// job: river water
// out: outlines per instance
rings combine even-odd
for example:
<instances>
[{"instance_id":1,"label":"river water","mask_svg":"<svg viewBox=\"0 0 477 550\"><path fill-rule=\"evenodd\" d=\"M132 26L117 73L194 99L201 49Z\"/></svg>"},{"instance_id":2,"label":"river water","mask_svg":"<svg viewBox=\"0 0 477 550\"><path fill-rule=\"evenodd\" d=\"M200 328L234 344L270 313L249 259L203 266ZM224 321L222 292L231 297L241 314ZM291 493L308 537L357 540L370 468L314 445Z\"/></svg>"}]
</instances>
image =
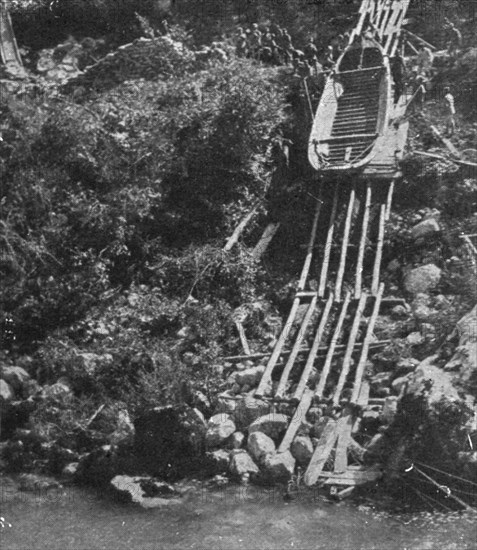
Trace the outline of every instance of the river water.
<instances>
[{"instance_id":1,"label":"river water","mask_svg":"<svg viewBox=\"0 0 477 550\"><path fill-rule=\"evenodd\" d=\"M349 501L338 503L329 501L312 493L303 494L291 502L284 502L281 489L261 490L256 488L230 487L224 490L206 489L198 483L183 497L181 503L160 509L143 509L133 504L125 504L98 492L76 488L55 489L36 493L19 493L11 480L0 478L2 493L0 514L6 525L0 534L1 550L18 549L80 550L161 549L268 549L359 550L398 550L415 549L460 550L477 548L477 515L467 513L461 514L391 514L375 510L372 504L359 504Z\"/></svg>"}]
</instances>

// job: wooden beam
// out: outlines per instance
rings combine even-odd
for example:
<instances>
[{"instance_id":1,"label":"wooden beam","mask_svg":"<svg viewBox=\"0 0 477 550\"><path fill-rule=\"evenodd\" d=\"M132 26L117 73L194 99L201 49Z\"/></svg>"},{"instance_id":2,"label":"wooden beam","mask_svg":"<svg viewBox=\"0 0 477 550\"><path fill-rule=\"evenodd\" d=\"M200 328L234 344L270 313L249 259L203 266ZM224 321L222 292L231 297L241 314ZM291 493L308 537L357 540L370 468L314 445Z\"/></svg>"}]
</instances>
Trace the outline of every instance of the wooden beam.
<instances>
[{"instance_id":1,"label":"wooden beam","mask_svg":"<svg viewBox=\"0 0 477 550\"><path fill-rule=\"evenodd\" d=\"M237 242L240 236L245 229L256 213L260 204L256 203L253 208L243 219L239 224L234 231L232 235L227 241L223 249L226 252L230 251Z\"/></svg>"},{"instance_id":2,"label":"wooden beam","mask_svg":"<svg viewBox=\"0 0 477 550\"><path fill-rule=\"evenodd\" d=\"M374 326L379 313L380 305L384 290L384 283L381 283L374 304L373 310L368 323L366 335L364 340L360 358L355 375L355 379L351 401L356 404L358 403L360 394L362 378L364 373L365 368L368 355L369 345L374 335Z\"/></svg>"},{"instance_id":3,"label":"wooden beam","mask_svg":"<svg viewBox=\"0 0 477 550\"><path fill-rule=\"evenodd\" d=\"M260 240L252 252L252 256L255 260L259 260L263 254L264 254L273 238L280 227L280 223L276 222L274 223L270 223L266 228Z\"/></svg>"},{"instance_id":4,"label":"wooden beam","mask_svg":"<svg viewBox=\"0 0 477 550\"><path fill-rule=\"evenodd\" d=\"M300 298L295 298L290 311L289 315L278 340L266 366L264 373L255 394L258 397L265 395L268 389L271 379L272 372L281 353L295 319L300 303Z\"/></svg>"},{"instance_id":5,"label":"wooden beam","mask_svg":"<svg viewBox=\"0 0 477 550\"><path fill-rule=\"evenodd\" d=\"M379 284L381 263L384 240L384 234L386 214L386 206L383 202L380 207L380 213L378 235L376 253L373 271L373 275L371 289L372 294L376 295L378 291Z\"/></svg>"},{"instance_id":6,"label":"wooden beam","mask_svg":"<svg viewBox=\"0 0 477 550\"><path fill-rule=\"evenodd\" d=\"M335 300L339 303L341 300L341 288L343 280L346 261L347 257L349 237L354 206L355 196L355 188L353 187L350 194L342 242L340 260L336 281L335 286Z\"/></svg>"},{"instance_id":7,"label":"wooden beam","mask_svg":"<svg viewBox=\"0 0 477 550\"><path fill-rule=\"evenodd\" d=\"M342 485L355 486L362 485L366 483L375 482L382 478L382 471L371 469L372 470L358 471L349 470L343 473L335 473L323 472L320 476L326 478L325 485Z\"/></svg>"},{"instance_id":8,"label":"wooden beam","mask_svg":"<svg viewBox=\"0 0 477 550\"><path fill-rule=\"evenodd\" d=\"M371 200L371 186L368 182L366 189L366 196L365 203L361 236L359 246L355 282L355 298L358 300L361 294L363 263L367 237Z\"/></svg>"},{"instance_id":9,"label":"wooden beam","mask_svg":"<svg viewBox=\"0 0 477 550\"><path fill-rule=\"evenodd\" d=\"M351 437L351 433L353 422L353 416L349 410L344 413L338 424L338 433L336 450L334 464L334 472L346 472L348 465L348 459L347 455Z\"/></svg>"},{"instance_id":10,"label":"wooden beam","mask_svg":"<svg viewBox=\"0 0 477 550\"><path fill-rule=\"evenodd\" d=\"M331 365L337 344L340 337L350 300L351 296L349 292L347 292L341 310L338 321L333 334L322 371L320 375L319 383L315 391L315 397L319 399L322 398L328 376L331 369Z\"/></svg>"},{"instance_id":11,"label":"wooden beam","mask_svg":"<svg viewBox=\"0 0 477 550\"><path fill-rule=\"evenodd\" d=\"M250 349L245 333L243 325L239 321L235 321L235 324L237 328L244 353L249 357L251 353Z\"/></svg>"},{"instance_id":12,"label":"wooden beam","mask_svg":"<svg viewBox=\"0 0 477 550\"><path fill-rule=\"evenodd\" d=\"M334 225L336 216L338 197L338 186L336 186L334 194L333 202L325 245L321 271L320 278L319 288L318 293L320 297L324 296L327 280L330 256L331 252L333 236L334 232Z\"/></svg>"},{"instance_id":13,"label":"wooden beam","mask_svg":"<svg viewBox=\"0 0 477 550\"><path fill-rule=\"evenodd\" d=\"M316 358L318 349L326 327L333 300L333 294L331 294L326 304L321 317L311 349L300 379L296 390L293 397L297 400L301 400L304 390L305 392L306 385Z\"/></svg>"},{"instance_id":14,"label":"wooden beam","mask_svg":"<svg viewBox=\"0 0 477 550\"><path fill-rule=\"evenodd\" d=\"M320 185L319 193L317 201L315 213L313 221L312 228L308 245L307 249L307 253L299 281L298 286L298 291L303 291L305 287L309 271L311 264L313 254L313 250L316 237L318 222L321 210L322 202L321 198L322 196L322 185Z\"/></svg>"},{"instance_id":15,"label":"wooden beam","mask_svg":"<svg viewBox=\"0 0 477 550\"><path fill-rule=\"evenodd\" d=\"M306 390L299 404L296 409L285 435L278 449L278 453L283 453L289 449L298 430L306 418L306 416L311 404L313 396L313 392L310 390Z\"/></svg>"},{"instance_id":16,"label":"wooden beam","mask_svg":"<svg viewBox=\"0 0 477 550\"><path fill-rule=\"evenodd\" d=\"M339 380L334 393L333 402L333 406L338 406L340 401L341 394L345 384L350 369L353 349L358 333L359 327L368 296L367 292L363 292L360 298L348 339L348 347L345 354Z\"/></svg>"},{"instance_id":17,"label":"wooden beam","mask_svg":"<svg viewBox=\"0 0 477 550\"><path fill-rule=\"evenodd\" d=\"M392 199L394 191L395 183L395 179L392 179L390 183L388 190L387 198L386 203L386 212L385 221L389 221L391 211L392 203Z\"/></svg>"},{"instance_id":18,"label":"wooden beam","mask_svg":"<svg viewBox=\"0 0 477 550\"><path fill-rule=\"evenodd\" d=\"M277 389L275 393L275 397L282 397L285 390L289 375L294 365L302 343L305 337L308 326L316 307L317 300L317 296L315 295L310 304L304 317L299 330L292 350L281 376Z\"/></svg>"},{"instance_id":19,"label":"wooden beam","mask_svg":"<svg viewBox=\"0 0 477 550\"><path fill-rule=\"evenodd\" d=\"M305 474L304 479L305 486L312 486L316 483L336 442L337 436L337 422L330 419L325 426L322 435L319 440Z\"/></svg>"}]
</instances>

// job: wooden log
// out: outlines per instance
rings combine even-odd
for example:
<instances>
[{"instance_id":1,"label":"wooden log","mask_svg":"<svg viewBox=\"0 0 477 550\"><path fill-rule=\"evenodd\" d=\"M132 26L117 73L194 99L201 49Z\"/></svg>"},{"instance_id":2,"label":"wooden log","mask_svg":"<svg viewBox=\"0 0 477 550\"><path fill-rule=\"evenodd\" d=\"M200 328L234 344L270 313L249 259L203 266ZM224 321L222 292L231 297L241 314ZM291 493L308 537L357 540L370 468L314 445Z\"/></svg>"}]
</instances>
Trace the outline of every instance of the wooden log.
<instances>
[{"instance_id":1,"label":"wooden log","mask_svg":"<svg viewBox=\"0 0 477 550\"><path fill-rule=\"evenodd\" d=\"M265 252L280 226L280 223L276 222L277 223L270 223L266 228L260 240L252 252L252 256L255 260L259 260Z\"/></svg>"},{"instance_id":2,"label":"wooden log","mask_svg":"<svg viewBox=\"0 0 477 550\"><path fill-rule=\"evenodd\" d=\"M374 304L372 313L368 323L367 329L361 352L361 356L356 370L355 379L351 401L356 404L358 403L360 394L362 378L364 373L365 368L368 355L369 345L374 334L373 332L376 320L379 312L381 300L384 292L384 283L381 283Z\"/></svg>"},{"instance_id":3,"label":"wooden log","mask_svg":"<svg viewBox=\"0 0 477 550\"><path fill-rule=\"evenodd\" d=\"M433 133L438 137L451 153L453 155L458 159L462 159L461 153L456 148L449 139L445 138L441 133L434 125L430 125L430 127Z\"/></svg>"},{"instance_id":4,"label":"wooden log","mask_svg":"<svg viewBox=\"0 0 477 550\"><path fill-rule=\"evenodd\" d=\"M300 303L300 298L295 298L290 311L289 315L278 340L266 366L264 373L255 394L257 397L265 395L271 380L272 372L282 351L284 345L288 337L289 332L294 322Z\"/></svg>"},{"instance_id":5,"label":"wooden log","mask_svg":"<svg viewBox=\"0 0 477 550\"><path fill-rule=\"evenodd\" d=\"M333 420L329 420L324 428L322 435L319 440L305 474L304 479L305 486L312 486L316 483L336 442L337 436L337 422Z\"/></svg>"},{"instance_id":6,"label":"wooden log","mask_svg":"<svg viewBox=\"0 0 477 550\"><path fill-rule=\"evenodd\" d=\"M313 250L316 238L317 227L321 209L322 203L321 196L322 198L322 186L320 186L319 194L318 198L309 241L307 249L307 253L299 281L298 286L298 291L302 291L305 287L309 271L311 264L313 254Z\"/></svg>"},{"instance_id":7,"label":"wooden log","mask_svg":"<svg viewBox=\"0 0 477 550\"><path fill-rule=\"evenodd\" d=\"M325 361L325 363L321 373L319 383L315 391L315 396L318 400L322 398L325 387L330 370L332 361L342 329L351 297L350 293L348 292L345 297L336 327L332 337Z\"/></svg>"},{"instance_id":8,"label":"wooden log","mask_svg":"<svg viewBox=\"0 0 477 550\"><path fill-rule=\"evenodd\" d=\"M294 394L294 399L300 400L306 387L306 385L316 358L318 349L327 323L333 300L333 294L331 294L326 304L320 320L312 346L306 363L304 368L296 390Z\"/></svg>"},{"instance_id":9,"label":"wooden log","mask_svg":"<svg viewBox=\"0 0 477 550\"><path fill-rule=\"evenodd\" d=\"M358 300L361 294L363 263L366 244L370 210L371 202L371 187L368 183L366 190L366 196L365 203L361 236L359 246L356 271L355 288L355 298Z\"/></svg>"},{"instance_id":10,"label":"wooden log","mask_svg":"<svg viewBox=\"0 0 477 550\"><path fill-rule=\"evenodd\" d=\"M432 50L436 52L437 48L422 38L418 36L407 29L403 32L407 35L414 39L422 45L428 47Z\"/></svg>"},{"instance_id":11,"label":"wooden log","mask_svg":"<svg viewBox=\"0 0 477 550\"><path fill-rule=\"evenodd\" d=\"M295 436L302 423L306 419L306 415L310 407L314 393L310 390L305 391L301 400L295 411L286 433L278 449L278 454L289 450Z\"/></svg>"},{"instance_id":12,"label":"wooden log","mask_svg":"<svg viewBox=\"0 0 477 550\"><path fill-rule=\"evenodd\" d=\"M281 376L277 389L275 393L275 397L282 397L285 390L287 381L296 359L301 346L306 334L306 332L312 316L315 310L317 301L317 296L315 295L307 310L306 314L302 322L293 347Z\"/></svg>"},{"instance_id":13,"label":"wooden log","mask_svg":"<svg viewBox=\"0 0 477 550\"><path fill-rule=\"evenodd\" d=\"M350 194L343 235L339 266L335 286L335 300L339 303L341 300L341 288L343 280L347 256L349 238L355 198L355 188L353 187Z\"/></svg>"},{"instance_id":14,"label":"wooden log","mask_svg":"<svg viewBox=\"0 0 477 550\"><path fill-rule=\"evenodd\" d=\"M384 233L386 214L386 205L383 203L380 208L379 226L376 253L373 271L373 275L371 289L372 294L376 295L378 291L379 285L381 263L383 246L384 242Z\"/></svg>"},{"instance_id":15,"label":"wooden log","mask_svg":"<svg viewBox=\"0 0 477 550\"><path fill-rule=\"evenodd\" d=\"M329 264L333 238L335 221L337 208L338 196L338 187L336 187L335 190L329 224L328 229L327 236L325 244L324 253L321 270L319 287L318 294L322 298L324 295L327 281Z\"/></svg>"},{"instance_id":16,"label":"wooden log","mask_svg":"<svg viewBox=\"0 0 477 550\"><path fill-rule=\"evenodd\" d=\"M249 355L243 355L227 356L223 358L224 361L233 362L238 362L248 360L252 360L268 358L272 355L269 351L265 353L258 353ZM370 349L375 349L391 344L391 339L387 339L376 342L372 342L370 345ZM335 346L335 352L338 353L344 352L347 346L344 344L340 344ZM327 354L330 346L320 346L318 350L318 354ZM299 349L299 355L309 352L311 348L308 347ZM292 350L282 350L279 357L282 357L290 354ZM354 352L358 352L362 348L362 343L356 343L355 346Z\"/></svg>"},{"instance_id":17,"label":"wooden log","mask_svg":"<svg viewBox=\"0 0 477 550\"><path fill-rule=\"evenodd\" d=\"M253 208L243 219L238 225L234 231L232 235L227 241L223 249L226 252L230 251L237 242L240 236L245 229L256 213L258 209L259 203L256 203Z\"/></svg>"},{"instance_id":18,"label":"wooden log","mask_svg":"<svg viewBox=\"0 0 477 550\"><path fill-rule=\"evenodd\" d=\"M340 397L350 369L353 349L358 333L360 323L368 296L365 291L361 296L358 304L353 322L349 336L348 345L345 355L340 376L333 399L333 405L338 406L340 401Z\"/></svg>"},{"instance_id":19,"label":"wooden log","mask_svg":"<svg viewBox=\"0 0 477 550\"><path fill-rule=\"evenodd\" d=\"M242 347L246 356L250 356L251 354L250 348L246 337L243 325L239 321L235 321L235 324L239 333L239 337L242 345Z\"/></svg>"}]
</instances>

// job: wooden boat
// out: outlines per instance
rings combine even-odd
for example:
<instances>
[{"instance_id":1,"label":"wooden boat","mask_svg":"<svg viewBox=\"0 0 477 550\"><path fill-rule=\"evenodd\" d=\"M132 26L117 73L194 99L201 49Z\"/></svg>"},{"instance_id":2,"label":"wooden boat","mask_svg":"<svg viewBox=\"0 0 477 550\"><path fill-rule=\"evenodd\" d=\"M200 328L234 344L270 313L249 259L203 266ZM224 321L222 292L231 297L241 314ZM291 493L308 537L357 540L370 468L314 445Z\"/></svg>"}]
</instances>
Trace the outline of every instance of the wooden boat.
<instances>
[{"instance_id":1,"label":"wooden boat","mask_svg":"<svg viewBox=\"0 0 477 550\"><path fill-rule=\"evenodd\" d=\"M391 75L388 58L380 44L370 35L365 35L356 38L352 44L348 46L338 60L334 69L328 78L315 116L308 147L308 155L310 163L316 170L334 172L361 168L370 162L376 154L376 145L389 123L390 112L393 106Z\"/></svg>"}]
</instances>

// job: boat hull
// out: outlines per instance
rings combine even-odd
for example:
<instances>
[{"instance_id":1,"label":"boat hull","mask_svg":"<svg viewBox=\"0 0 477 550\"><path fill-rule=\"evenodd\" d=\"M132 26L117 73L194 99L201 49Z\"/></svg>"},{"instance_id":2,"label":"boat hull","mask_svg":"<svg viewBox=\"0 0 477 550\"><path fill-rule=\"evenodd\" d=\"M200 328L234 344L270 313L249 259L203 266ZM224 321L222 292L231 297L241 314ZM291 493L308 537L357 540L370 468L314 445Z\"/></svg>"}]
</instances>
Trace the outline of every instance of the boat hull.
<instances>
[{"instance_id":1,"label":"boat hull","mask_svg":"<svg viewBox=\"0 0 477 550\"><path fill-rule=\"evenodd\" d=\"M388 59L380 45L374 39L365 38L347 48L338 61L336 68L328 78L315 116L309 141L308 152L309 161L316 170L326 172L355 170L361 168L370 162L376 153L376 145L383 134L389 122L389 112L392 106L391 77Z\"/></svg>"}]
</instances>

